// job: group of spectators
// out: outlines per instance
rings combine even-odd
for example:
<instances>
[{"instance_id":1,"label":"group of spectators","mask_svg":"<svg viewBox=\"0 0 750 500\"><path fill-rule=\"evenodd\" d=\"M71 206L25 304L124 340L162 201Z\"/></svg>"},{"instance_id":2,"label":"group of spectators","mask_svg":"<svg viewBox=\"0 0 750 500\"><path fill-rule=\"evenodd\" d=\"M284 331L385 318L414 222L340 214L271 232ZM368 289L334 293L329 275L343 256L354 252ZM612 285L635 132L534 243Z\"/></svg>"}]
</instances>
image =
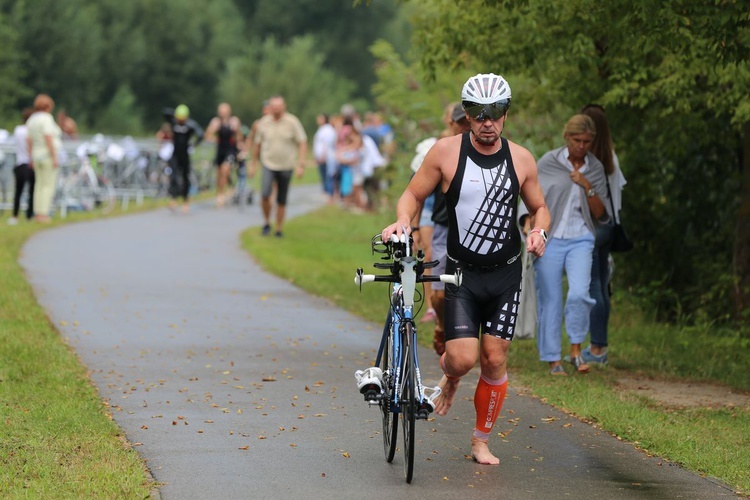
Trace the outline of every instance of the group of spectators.
<instances>
[{"instance_id":1,"label":"group of spectators","mask_svg":"<svg viewBox=\"0 0 750 500\"><path fill-rule=\"evenodd\" d=\"M51 97L45 94L39 94L34 98L33 107L22 110L23 122L15 127L13 134L15 149L15 165L13 169L15 184L12 217L8 219L8 224L17 225L24 189L28 191L28 200L25 214L27 219L43 223L51 222L52 203L55 194L58 170L64 153L62 149L62 138L66 137L74 139L78 136L76 122L62 110L58 113L57 120L51 115L56 105Z\"/></svg>"},{"instance_id":2,"label":"group of spectators","mask_svg":"<svg viewBox=\"0 0 750 500\"><path fill-rule=\"evenodd\" d=\"M379 113L369 112L361 119L351 106L343 105L340 115L319 114L317 118L318 128L313 139L313 154L319 170L322 186L331 203L342 202L344 206L356 212L370 211L374 209L378 193L379 183L375 170L386 165L394 144L392 129L383 120Z\"/></svg>"}]
</instances>

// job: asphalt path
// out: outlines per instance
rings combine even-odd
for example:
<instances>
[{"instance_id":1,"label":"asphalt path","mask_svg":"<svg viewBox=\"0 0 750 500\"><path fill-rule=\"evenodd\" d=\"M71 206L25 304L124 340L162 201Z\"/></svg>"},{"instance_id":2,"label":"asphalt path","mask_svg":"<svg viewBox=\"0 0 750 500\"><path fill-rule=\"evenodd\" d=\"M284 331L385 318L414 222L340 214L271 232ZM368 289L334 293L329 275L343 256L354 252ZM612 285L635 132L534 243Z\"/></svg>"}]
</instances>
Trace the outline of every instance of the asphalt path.
<instances>
[{"instance_id":1,"label":"asphalt path","mask_svg":"<svg viewBox=\"0 0 750 500\"><path fill-rule=\"evenodd\" d=\"M472 397L478 374L466 376L449 416L418 422L414 480L410 486L403 481L403 457L399 449L392 465L384 462L379 411L366 405L356 389L353 373L373 360L381 328L307 294L286 281L264 273L240 247L239 234L248 227L261 225L259 207L217 209L206 203L195 207L189 215L174 214L166 210L65 226L37 233L25 246L21 260L41 305L85 366L118 425L145 460L165 499L244 498L402 498L418 496L425 498L587 498L701 498L736 497L729 488L639 450L534 399L512 386L495 430L490 447L501 459L501 466L480 466L467 458L474 419ZM290 218L323 204L318 188L293 186L288 209ZM420 350L424 379L433 385L439 378L437 357L427 349ZM341 286L357 294L350 275L341 277ZM363 268L369 264L368 242L363 242ZM310 246L313 252L326 252L327 246L319 242Z\"/></svg>"}]
</instances>

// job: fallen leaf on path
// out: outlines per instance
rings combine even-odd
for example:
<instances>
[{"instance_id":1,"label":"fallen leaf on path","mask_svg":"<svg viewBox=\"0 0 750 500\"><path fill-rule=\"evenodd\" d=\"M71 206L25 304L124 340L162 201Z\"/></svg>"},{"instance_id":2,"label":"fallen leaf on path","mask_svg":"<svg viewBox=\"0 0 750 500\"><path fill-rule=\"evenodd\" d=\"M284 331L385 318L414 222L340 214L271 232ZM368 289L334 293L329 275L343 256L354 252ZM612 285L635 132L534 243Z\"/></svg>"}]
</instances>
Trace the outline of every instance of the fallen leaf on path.
<instances>
[{"instance_id":1,"label":"fallen leaf on path","mask_svg":"<svg viewBox=\"0 0 750 500\"><path fill-rule=\"evenodd\" d=\"M240 447L237 449L242 450L247 450L249 449L249 445L247 445L245 446Z\"/></svg>"},{"instance_id":2,"label":"fallen leaf on path","mask_svg":"<svg viewBox=\"0 0 750 500\"><path fill-rule=\"evenodd\" d=\"M274 376L265 376L267 377L263 377L262 380L264 382L271 382L276 381L276 377Z\"/></svg>"},{"instance_id":3,"label":"fallen leaf on path","mask_svg":"<svg viewBox=\"0 0 750 500\"><path fill-rule=\"evenodd\" d=\"M343 455L343 457L348 458L350 458L350 456L348 452L344 452Z\"/></svg>"}]
</instances>

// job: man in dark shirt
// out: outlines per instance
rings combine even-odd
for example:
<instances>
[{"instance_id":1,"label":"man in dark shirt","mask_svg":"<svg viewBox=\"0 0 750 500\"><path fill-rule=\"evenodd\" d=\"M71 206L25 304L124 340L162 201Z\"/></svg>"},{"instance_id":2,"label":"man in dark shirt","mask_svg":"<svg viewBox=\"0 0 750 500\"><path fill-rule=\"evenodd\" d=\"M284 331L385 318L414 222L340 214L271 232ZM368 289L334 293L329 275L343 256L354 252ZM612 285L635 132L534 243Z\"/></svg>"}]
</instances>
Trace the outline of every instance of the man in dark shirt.
<instances>
[{"instance_id":1,"label":"man in dark shirt","mask_svg":"<svg viewBox=\"0 0 750 500\"><path fill-rule=\"evenodd\" d=\"M182 198L183 202L182 209L183 213L189 213L189 208L190 172L191 168L190 159L190 148L198 145L203 140L203 129L193 120L189 118L189 108L181 103L174 111L168 109L164 111L164 117L171 127L174 150L170 163L172 169L169 192L172 199L170 203L170 209L175 210L177 203L177 198Z\"/></svg>"}]
</instances>

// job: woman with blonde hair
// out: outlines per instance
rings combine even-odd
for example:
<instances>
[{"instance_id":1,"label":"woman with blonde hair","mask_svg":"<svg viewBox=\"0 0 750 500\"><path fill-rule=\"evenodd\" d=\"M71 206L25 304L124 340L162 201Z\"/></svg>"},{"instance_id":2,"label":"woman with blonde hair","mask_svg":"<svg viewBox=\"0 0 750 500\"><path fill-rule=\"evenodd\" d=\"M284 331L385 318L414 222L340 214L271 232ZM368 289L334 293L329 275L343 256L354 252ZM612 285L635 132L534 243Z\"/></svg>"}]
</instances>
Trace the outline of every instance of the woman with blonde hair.
<instances>
[{"instance_id":1,"label":"woman with blonde hair","mask_svg":"<svg viewBox=\"0 0 750 500\"><path fill-rule=\"evenodd\" d=\"M590 345L582 350L582 358L588 363L606 364L608 360L607 356L608 336L608 323L610 314L609 271L609 259L613 228L612 224L598 225L593 257L590 293L595 302L590 315ZM619 222L619 214L622 204L622 191L626 182L619 165L619 160L615 152L606 114L604 108L597 104L588 104L580 112L593 119L597 129L597 133L591 148L592 153L602 162L607 178L607 191L608 199L605 199L605 207L615 211L611 215L613 223Z\"/></svg>"},{"instance_id":2,"label":"woman with blonde hair","mask_svg":"<svg viewBox=\"0 0 750 500\"><path fill-rule=\"evenodd\" d=\"M606 195L606 179L603 164L589 151L597 132L591 117L580 114L573 116L565 125L563 136L567 145L546 153L538 162L538 175L552 219L544 256L535 260L539 326L537 336L540 360L548 362L551 375L566 375L561 360L561 341L563 317L571 346L570 359L577 373L587 373L590 367L581 357L581 344L585 339L589 329L589 315L594 302L589 293L596 226L609 219L603 200ZM563 273L567 274L568 286L567 298L563 300Z\"/></svg>"},{"instance_id":3,"label":"woman with blonde hair","mask_svg":"<svg viewBox=\"0 0 750 500\"><path fill-rule=\"evenodd\" d=\"M51 207L54 196L59 165L62 132L51 113L54 108L54 102L51 97L45 94L38 94L34 101L34 112L27 121L27 142L30 159L30 166L35 170L34 211L36 221L45 223L50 222Z\"/></svg>"}]
</instances>

